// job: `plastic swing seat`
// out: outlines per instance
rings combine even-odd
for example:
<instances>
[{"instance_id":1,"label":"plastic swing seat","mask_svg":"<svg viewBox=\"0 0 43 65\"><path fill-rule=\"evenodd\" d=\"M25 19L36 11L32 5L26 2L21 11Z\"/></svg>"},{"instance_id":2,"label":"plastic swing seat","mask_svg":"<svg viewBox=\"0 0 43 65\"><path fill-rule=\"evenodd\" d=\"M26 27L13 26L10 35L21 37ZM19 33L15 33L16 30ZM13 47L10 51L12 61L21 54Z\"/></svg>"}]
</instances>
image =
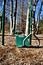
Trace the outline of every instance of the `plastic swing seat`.
<instances>
[{"instance_id":1,"label":"plastic swing seat","mask_svg":"<svg viewBox=\"0 0 43 65\"><path fill-rule=\"evenodd\" d=\"M18 35L16 35L16 45L17 47L21 47L28 46L26 47L30 46L30 40L28 38L25 42L25 44L23 44L23 41L26 36Z\"/></svg>"}]
</instances>

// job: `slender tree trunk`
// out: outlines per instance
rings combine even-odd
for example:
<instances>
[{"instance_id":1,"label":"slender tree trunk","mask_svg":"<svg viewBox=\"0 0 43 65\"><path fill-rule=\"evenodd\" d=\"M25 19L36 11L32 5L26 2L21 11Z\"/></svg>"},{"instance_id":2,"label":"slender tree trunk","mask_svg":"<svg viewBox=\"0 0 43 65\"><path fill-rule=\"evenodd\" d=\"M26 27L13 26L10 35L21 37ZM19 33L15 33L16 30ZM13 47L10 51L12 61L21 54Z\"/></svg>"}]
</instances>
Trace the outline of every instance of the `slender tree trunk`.
<instances>
[{"instance_id":1,"label":"slender tree trunk","mask_svg":"<svg viewBox=\"0 0 43 65\"><path fill-rule=\"evenodd\" d=\"M10 1L10 33L12 36L12 18L11 20L12 12L12 5L11 0Z\"/></svg>"},{"instance_id":2,"label":"slender tree trunk","mask_svg":"<svg viewBox=\"0 0 43 65\"><path fill-rule=\"evenodd\" d=\"M27 36L28 35L28 31L29 21L29 9L28 7L27 14L26 25L25 35Z\"/></svg>"}]
</instances>

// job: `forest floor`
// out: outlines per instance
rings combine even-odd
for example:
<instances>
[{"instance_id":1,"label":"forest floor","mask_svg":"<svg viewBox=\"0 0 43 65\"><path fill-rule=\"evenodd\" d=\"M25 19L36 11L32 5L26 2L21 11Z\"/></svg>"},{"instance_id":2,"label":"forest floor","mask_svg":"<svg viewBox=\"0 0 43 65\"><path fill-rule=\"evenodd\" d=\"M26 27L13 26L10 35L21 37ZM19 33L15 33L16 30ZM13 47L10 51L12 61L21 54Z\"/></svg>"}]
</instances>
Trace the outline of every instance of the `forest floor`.
<instances>
[{"instance_id":1,"label":"forest floor","mask_svg":"<svg viewBox=\"0 0 43 65\"><path fill-rule=\"evenodd\" d=\"M0 38L0 65L43 65L43 48L17 48L15 45L15 40L14 36L5 36L5 45L3 47L1 44L1 35ZM43 45L43 39L39 40L41 41L41 45ZM42 38L43 35L38 36ZM35 40L34 44L36 42Z\"/></svg>"}]
</instances>

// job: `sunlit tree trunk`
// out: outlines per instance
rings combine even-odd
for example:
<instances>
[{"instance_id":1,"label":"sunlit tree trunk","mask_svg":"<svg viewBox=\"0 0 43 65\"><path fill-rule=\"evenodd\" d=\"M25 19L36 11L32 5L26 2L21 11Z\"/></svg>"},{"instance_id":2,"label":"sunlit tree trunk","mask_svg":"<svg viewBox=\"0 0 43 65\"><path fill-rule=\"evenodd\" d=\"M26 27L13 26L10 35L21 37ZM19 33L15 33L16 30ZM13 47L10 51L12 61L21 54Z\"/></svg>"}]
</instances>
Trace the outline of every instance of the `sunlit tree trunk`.
<instances>
[{"instance_id":1,"label":"sunlit tree trunk","mask_svg":"<svg viewBox=\"0 0 43 65\"><path fill-rule=\"evenodd\" d=\"M11 17L12 13L12 5L11 0L10 1L10 34L12 34L12 21Z\"/></svg>"},{"instance_id":2,"label":"sunlit tree trunk","mask_svg":"<svg viewBox=\"0 0 43 65\"><path fill-rule=\"evenodd\" d=\"M10 0L10 34L14 34L12 33L13 27L13 23L14 25L13 20L13 0Z\"/></svg>"},{"instance_id":3,"label":"sunlit tree trunk","mask_svg":"<svg viewBox=\"0 0 43 65\"><path fill-rule=\"evenodd\" d=\"M28 31L29 21L29 9L28 7L27 14L26 25L25 35L27 36L28 35Z\"/></svg>"}]
</instances>

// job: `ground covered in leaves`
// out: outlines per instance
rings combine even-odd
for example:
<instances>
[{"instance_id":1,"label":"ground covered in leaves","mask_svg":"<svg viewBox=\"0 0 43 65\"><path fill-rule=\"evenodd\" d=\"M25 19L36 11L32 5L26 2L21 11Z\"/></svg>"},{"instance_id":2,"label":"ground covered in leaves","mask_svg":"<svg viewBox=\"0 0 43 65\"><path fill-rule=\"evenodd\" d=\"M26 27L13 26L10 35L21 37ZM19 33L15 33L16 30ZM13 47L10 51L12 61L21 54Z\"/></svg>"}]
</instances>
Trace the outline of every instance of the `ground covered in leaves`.
<instances>
[{"instance_id":1,"label":"ground covered in leaves","mask_svg":"<svg viewBox=\"0 0 43 65\"><path fill-rule=\"evenodd\" d=\"M5 45L4 46L0 45L0 65L43 65L43 48L17 48L14 43L16 43L14 42L14 37L11 38L10 36L9 38L7 37L5 39L7 39L7 40L5 41ZM8 39L7 38L8 38ZM9 41L9 42L8 41Z\"/></svg>"},{"instance_id":2,"label":"ground covered in leaves","mask_svg":"<svg viewBox=\"0 0 43 65\"><path fill-rule=\"evenodd\" d=\"M37 48L38 49L30 48L31 49L27 48L18 48L13 45L8 45L10 46L0 46L0 65L43 65L43 48L40 49L39 47L39 49Z\"/></svg>"}]
</instances>

